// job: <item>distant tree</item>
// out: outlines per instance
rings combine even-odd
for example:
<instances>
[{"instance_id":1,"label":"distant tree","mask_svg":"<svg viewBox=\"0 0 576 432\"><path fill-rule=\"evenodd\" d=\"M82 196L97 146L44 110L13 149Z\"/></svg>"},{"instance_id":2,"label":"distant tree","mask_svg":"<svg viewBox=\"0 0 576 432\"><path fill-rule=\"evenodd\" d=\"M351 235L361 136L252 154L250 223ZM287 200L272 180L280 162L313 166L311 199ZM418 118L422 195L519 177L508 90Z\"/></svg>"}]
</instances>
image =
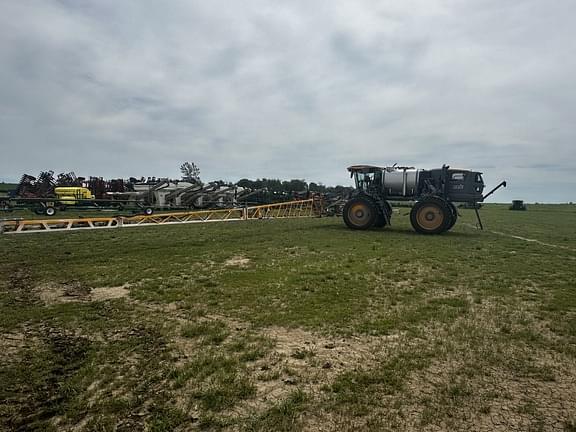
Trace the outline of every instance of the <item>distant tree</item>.
<instances>
[{"instance_id":1,"label":"distant tree","mask_svg":"<svg viewBox=\"0 0 576 432\"><path fill-rule=\"evenodd\" d=\"M347 197L351 194L354 189L352 187L339 185L333 186L327 186L321 183L312 182L308 184L305 180L294 179L289 181L286 180L282 181L278 179L265 179L267 178L252 180L244 178L235 183L239 186L253 190L258 189L266 189L267 193L275 200L280 200L296 193L308 192L316 192Z\"/></svg>"},{"instance_id":2,"label":"distant tree","mask_svg":"<svg viewBox=\"0 0 576 432\"><path fill-rule=\"evenodd\" d=\"M244 178L245 179L242 179L237 182L237 186L245 188L252 189L254 188L254 182L248 179Z\"/></svg>"},{"instance_id":3,"label":"distant tree","mask_svg":"<svg viewBox=\"0 0 576 432\"><path fill-rule=\"evenodd\" d=\"M262 179L265 188L266 188L271 192L279 193L283 191L282 184L282 182L278 179Z\"/></svg>"},{"instance_id":4,"label":"distant tree","mask_svg":"<svg viewBox=\"0 0 576 432\"><path fill-rule=\"evenodd\" d=\"M321 183L310 182L308 186L309 191L314 192L325 192L327 188L326 187L326 186Z\"/></svg>"},{"instance_id":5,"label":"distant tree","mask_svg":"<svg viewBox=\"0 0 576 432\"><path fill-rule=\"evenodd\" d=\"M352 192L354 189L351 187L339 185L337 185L333 187L328 187L326 191L330 193L331 193L342 196L349 196Z\"/></svg>"},{"instance_id":6,"label":"distant tree","mask_svg":"<svg viewBox=\"0 0 576 432\"><path fill-rule=\"evenodd\" d=\"M200 170L195 163L185 162L180 167L182 175L182 180L187 181L193 183L201 183L200 176Z\"/></svg>"},{"instance_id":7,"label":"distant tree","mask_svg":"<svg viewBox=\"0 0 576 432\"><path fill-rule=\"evenodd\" d=\"M308 184L303 180L295 179L291 179L293 180L282 182L283 188L285 192L299 192L308 190Z\"/></svg>"}]
</instances>

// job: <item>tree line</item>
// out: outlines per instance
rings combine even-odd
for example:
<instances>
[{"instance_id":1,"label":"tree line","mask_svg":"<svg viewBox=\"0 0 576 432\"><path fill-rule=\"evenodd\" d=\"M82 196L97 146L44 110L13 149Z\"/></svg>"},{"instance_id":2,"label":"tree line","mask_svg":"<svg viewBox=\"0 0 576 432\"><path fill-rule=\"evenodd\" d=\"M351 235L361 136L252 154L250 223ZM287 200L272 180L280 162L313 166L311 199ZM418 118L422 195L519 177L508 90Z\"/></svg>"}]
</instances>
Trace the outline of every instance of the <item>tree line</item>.
<instances>
[{"instance_id":1,"label":"tree line","mask_svg":"<svg viewBox=\"0 0 576 432\"><path fill-rule=\"evenodd\" d=\"M302 179L283 180L277 179L265 179L267 178L252 180L244 178L237 182L237 186L252 189L266 189L270 192L277 193L308 192L342 194L351 190L352 188L339 185L335 186L327 186L321 183L310 182L309 183Z\"/></svg>"},{"instance_id":2,"label":"tree line","mask_svg":"<svg viewBox=\"0 0 576 432\"><path fill-rule=\"evenodd\" d=\"M273 194L290 194L296 192L303 192L344 194L350 191L351 187L337 186L326 186L321 183L312 182L308 183L302 179L283 180L277 179L268 179L264 178L254 180L243 178L236 183L237 186L253 190L259 190L264 189ZM200 168L193 162L185 162L179 167L182 174L182 180L202 184L200 177ZM212 184L217 184L221 186L233 186L233 183L220 180L209 182Z\"/></svg>"}]
</instances>

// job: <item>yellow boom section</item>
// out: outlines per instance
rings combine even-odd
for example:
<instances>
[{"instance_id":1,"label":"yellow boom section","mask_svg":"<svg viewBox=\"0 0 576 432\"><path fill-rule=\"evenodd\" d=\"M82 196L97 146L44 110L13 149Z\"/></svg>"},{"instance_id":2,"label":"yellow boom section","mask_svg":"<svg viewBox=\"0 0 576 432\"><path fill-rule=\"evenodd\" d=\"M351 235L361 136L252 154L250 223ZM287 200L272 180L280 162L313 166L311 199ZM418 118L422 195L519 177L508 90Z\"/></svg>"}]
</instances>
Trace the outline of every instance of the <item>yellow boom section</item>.
<instances>
[{"instance_id":1,"label":"yellow boom section","mask_svg":"<svg viewBox=\"0 0 576 432\"><path fill-rule=\"evenodd\" d=\"M263 219L320 217L322 213L322 201L315 199L302 200L278 203L266 205L225 209L164 213L148 215L78 218L72 219L39 219L4 221L0 221L0 233L21 233L113 228L196 223L256 220Z\"/></svg>"},{"instance_id":2,"label":"yellow boom section","mask_svg":"<svg viewBox=\"0 0 576 432\"><path fill-rule=\"evenodd\" d=\"M96 198L89 189L82 187L58 187L54 189L54 191L56 196L61 203L68 205L73 205L79 200L87 200Z\"/></svg>"}]
</instances>

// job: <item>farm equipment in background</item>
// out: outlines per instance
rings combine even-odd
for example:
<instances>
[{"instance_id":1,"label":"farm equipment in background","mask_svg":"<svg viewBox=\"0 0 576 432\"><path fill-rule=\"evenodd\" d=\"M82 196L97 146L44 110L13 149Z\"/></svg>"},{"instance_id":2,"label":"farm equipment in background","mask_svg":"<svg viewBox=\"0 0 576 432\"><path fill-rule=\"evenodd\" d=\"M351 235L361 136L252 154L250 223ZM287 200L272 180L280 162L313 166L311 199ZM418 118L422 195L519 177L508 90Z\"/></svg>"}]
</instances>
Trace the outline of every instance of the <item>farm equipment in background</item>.
<instances>
[{"instance_id":1,"label":"farm equipment in background","mask_svg":"<svg viewBox=\"0 0 576 432\"><path fill-rule=\"evenodd\" d=\"M512 204L509 208L510 210L519 211L525 211L527 210L527 206L525 205L523 200L514 200L513 199Z\"/></svg>"},{"instance_id":2,"label":"farm equipment in background","mask_svg":"<svg viewBox=\"0 0 576 432\"><path fill-rule=\"evenodd\" d=\"M39 174L38 178L30 175L24 174L21 179L15 192L16 197L29 198L45 197L51 195L56 184L53 175L53 171L44 171Z\"/></svg>"},{"instance_id":3,"label":"farm equipment in background","mask_svg":"<svg viewBox=\"0 0 576 432\"><path fill-rule=\"evenodd\" d=\"M392 214L392 201L415 201L410 213L411 226L418 232L425 234L437 234L450 230L457 221L458 213L455 203L466 203L473 206L481 229L482 224L478 210L478 204L501 187L506 185L505 180L484 196L483 192L485 187L481 172L461 169L453 169L446 165L441 168L428 170L397 166L383 167L364 165L357 165L347 168L354 180L356 188L352 196L346 203L343 210L343 217L347 226L353 229L362 230L390 225Z\"/></svg>"},{"instance_id":4,"label":"farm equipment in background","mask_svg":"<svg viewBox=\"0 0 576 432\"><path fill-rule=\"evenodd\" d=\"M63 211L72 208L76 210L120 210L128 208L149 214L153 212L149 204L145 199L133 200L119 200L109 194L115 191L124 191L131 187L122 180L116 180L106 181L101 178L91 177L87 180L83 177L77 177L73 172L60 174L54 179L54 171L42 171L37 178L28 174L24 174L15 190L7 196L0 198L0 210L7 211L28 209L38 214L43 214L47 216L53 216L59 211Z\"/></svg>"},{"instance_id":5,"label":"farm equipment in background","mask_svg":"<svg viewBox=\"0 0 576 432\"><path fill-rule=\"evenodd\" d=\"M308 190L288 191L273 190L266 187L246 187L220 181L204 184L194 180L189 181L150 177L105 180L100 177L77 177L73 172L60 174L55 177L53 171L43 171L36 177L25 174L16 188L7 196L0 196L0 210L8 212L28 209L40 215L53 216L58 212L67 210L82 211L128 211L150 215L157 210L199 210L246 207L299 200L309 199L316 193ZM342 201L340 196L329 196L322 194L317 199L329 205L331 201ZM331 213L336 213L343 205L331 206Z\"/></svg>"}]
</instances>

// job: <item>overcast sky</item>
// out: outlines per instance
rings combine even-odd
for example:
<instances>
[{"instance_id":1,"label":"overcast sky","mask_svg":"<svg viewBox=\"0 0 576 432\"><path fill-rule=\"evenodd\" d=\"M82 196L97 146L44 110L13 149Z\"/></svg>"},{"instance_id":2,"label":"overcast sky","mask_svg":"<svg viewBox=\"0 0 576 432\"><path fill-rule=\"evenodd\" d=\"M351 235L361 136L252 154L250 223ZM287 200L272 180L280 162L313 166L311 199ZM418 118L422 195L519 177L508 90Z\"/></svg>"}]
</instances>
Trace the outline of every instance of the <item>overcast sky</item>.
<instances>
[{"instance_id":1,"label":"overcast sky","mask_svg":"<svg viewBox=\"0 0 576 432\"><path fill-rule=\"evenodd\" d=\"M77 175L113 177L143 176L178 177L180 162L193 161L200 166L203 180L253 178L302 178L327 184L349 184L346 166L359 163L412 165L429 169L444 164L481 170L490 186L509 179L509 188L493 200L576 201L576 2L572 0L285 0L202 0L0 0L0 180L17 180L23 172L35 175L41 170L75 171Z\"/></svg>"}]
</instances>

